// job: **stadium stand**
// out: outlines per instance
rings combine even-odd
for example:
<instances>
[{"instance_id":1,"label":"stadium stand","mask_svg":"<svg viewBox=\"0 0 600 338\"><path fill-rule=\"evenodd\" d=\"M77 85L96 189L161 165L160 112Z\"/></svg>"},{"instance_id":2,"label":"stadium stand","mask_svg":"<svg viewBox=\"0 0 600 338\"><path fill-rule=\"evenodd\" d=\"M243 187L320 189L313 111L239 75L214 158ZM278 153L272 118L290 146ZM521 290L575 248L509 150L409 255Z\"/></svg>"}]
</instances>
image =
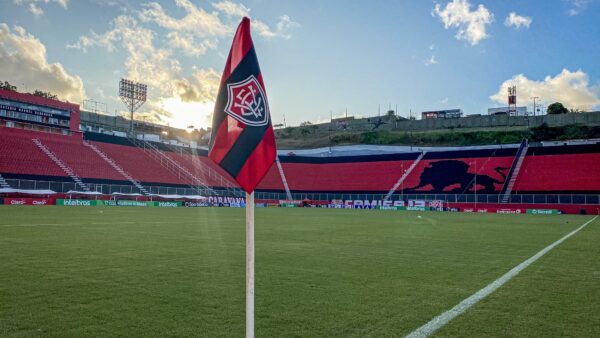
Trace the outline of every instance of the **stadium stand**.
<instances>
[{"instance_id":1,"label":"stadium stand","mask_svg":"<svg viewBox=\"0 0 600 338\"><path fill-rule=\"evenodd\" d=\"M132 185L130 181L85 144L80 134L68 136L11 128L0 127L0 173L6 179L32 179L52 181L70 181L66 173L33 143L32 139L37 138L63 162L82 178L83 182ZM420 151L374 155L314 156L280 155L280 160L291 192L370 193L387 194L403 174L419 158ZM475 192L482 194L500 194L505 182L505 178L514 162L517 147L481 149L428 151L396 189L396 193L447 194L471 194ZM582 193L597 194L600 190L600 176L595 174L600 163L600 144L529 147L513 186L513 193L527 194L546 193ZM85 133L86 141L98 148L142 185L167 186L186 186L194 183L174 174L123 137ZM232 178L208 159L206 150L185 148L171 145L157 145L162 153L199 177L211 187L235 186ZM274 165L258 187L259 191L286 193L278 168Z\"/></svg>"},{"instance_id":2,"label":"stadium stand","mask_svg":"<svg viewBox=\"0 0 600 338\"><path fill-rule=\"evenodd\" d=\"M588 193L597 194L600 190L600 144L584 145L562 146L529 148L519 175L513 189L513 193Z\"/></svg>"},{"instance_id":3,"label":"stadium stand","mask_svg":"<svg viewBox=\"0 0 600 338\"><path fill-rule=\"evenodd\" d=\"M49 134L39 133L24 130L9 128L0 128L0 173L5 174L4 178L19 177L25 178L30 175L56 177L64 180L68 180L64 172L33 143L31 139L37 137L44 140L55 136ZM60 138L65 136L56 136Z\"/></svg>"},{"instance_id":4,"label":"stadium stand","mask_svg":"<svg viewBox=\"0 0 600 338\"><path fill-rule=\"evenodd\" d=\"M336 159L332 164L308 158L293 157L294 162L287 162L291 158L281 157L282 166L285 173L290 190L294 192L318 191L323 192L368 192L372 191L387 192L394 184L403 168L408 169L418 154L400 155L401 159L387 160L374 160L368 156L363 156L356 158L348 158ZM263 182L259 185L259 189L268 190L284 190L282 181L277 168L273 166ZM295 162L299 160L305 162Z\"/></svg>"},{"instance_id":5,"label":"stadium stand","mask_svg":"<svg viewBox=\"0 0 600 338\"><path fill-rule=\"evenodd\" d=\"M143 183L150 184L169 184L184 185L188 183L175 176L160 164L153 161L140 149L132 146L127 146L116 144L95 142L91 141L90 143L97 147L103 152L112 160L120 166L137 180Z\"/></svg>"}]
</instances>

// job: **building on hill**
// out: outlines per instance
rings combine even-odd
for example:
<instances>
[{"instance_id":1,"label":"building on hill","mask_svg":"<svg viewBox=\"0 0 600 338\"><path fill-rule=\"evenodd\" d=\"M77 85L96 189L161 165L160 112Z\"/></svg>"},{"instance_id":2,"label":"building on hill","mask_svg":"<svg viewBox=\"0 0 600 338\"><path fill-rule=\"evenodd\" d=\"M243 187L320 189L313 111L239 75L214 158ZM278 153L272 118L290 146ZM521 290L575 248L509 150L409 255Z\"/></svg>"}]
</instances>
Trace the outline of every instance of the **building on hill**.
<instances>
[{"instance_id":1,"label":"building on hill","mask_svg":"<svg viewBox=\"0 0 600 338\"><path fill-rule=\"evenodd\" d=\"M509 107L499 107L495 108L488 108L488 115L507 115L509 110ZM523 106L519 107L516 107L516 116L525 116L529 115L528 110L527 112L527 107Z\"/></svg>"},{"instance_id":2,"label":"building on hill","mask_svg":"<svg viewBox=\"0 0 600 338\"><path fill-rule=\"evenodd\" d=\"M463 113L461 109L448 109L450 110L428 111L422 112L421 115L423 120L428 119L434 119L438 118L449 119L459 118L462 117Z\"/></svg>"}]
</instances>

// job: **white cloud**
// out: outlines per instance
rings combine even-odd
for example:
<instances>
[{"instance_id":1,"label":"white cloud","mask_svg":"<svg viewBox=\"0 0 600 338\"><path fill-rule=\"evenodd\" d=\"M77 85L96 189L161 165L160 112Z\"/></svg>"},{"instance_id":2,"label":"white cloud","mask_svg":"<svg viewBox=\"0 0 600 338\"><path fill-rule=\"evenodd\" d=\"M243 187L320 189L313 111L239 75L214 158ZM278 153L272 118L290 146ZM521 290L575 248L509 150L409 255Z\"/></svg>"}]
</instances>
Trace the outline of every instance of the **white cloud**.
<instances>
[{"instance_id":1,"label":"white cloud","mask_svg":"<svg viewBox=\"0 0 600 338\"><path fill-rule=\"evenodd\" d=\"M183 9L186 13L185 17L178 19L167 14L159 3L155 2L149 3L144 5L145 9L140 12L139 18L144 22L153 22L163 28L173 31L186 32L200 37L211 36L224 36L231 32L231 28L224 24L220 19L217 12L209 13L202 8L198 7L188 0L175 0L176 6Z\"/></svg>"},{"instance_id":2,"label":"white cloud","mask_svg":"<svg viewBox=\"0 0 600 338\"><path fill-rule=\"evenodd\" d=\"M273 38L280 37L286 39L290 39L291 37L289 30L293 28L299 27L299 24L291 20L288 15L281 15L274 31L268 25L263 22L259 20L252 20L253 29L258 32L259 35L266 38Z\"/></svg>"},{"instance_id":3,"label":"white cloud","mask_svg":"<svg viewBox=\"0 0 600 338\"><path fill-rule=\"evenodd\" d=\"M522 27L524 27L529 28L532 22L532 18L527 16L522 16L518 15L514 12L511 12L506 18L504 24L504 25L508 27L513 26L517 28L518 29Z\"/></svg>"},{"instance_id":4,"label":"white cloud","mask_svg":"<svg viewBox=\"0 0 600 338\"><path fill-rule=\"evenodd\" d=\"M30 3L29 6L29 11L37 18L43 15L43 10L40 8L34 3Z\"/></svg>"},{"instance_id":5,"label":"white cloud","mask_svg":"<svg viewBox=\"0 0 600 338\"><path fill-rule=\"evenodd\" d=\"M472 45L477 45L480 41L489 37L486 31L486 26L492 23L494 19L493 14L482 4L478 5L476 10L471 11L471 4L466 0L455 0L448 2L444 8L439 4L435 5L432 15L437 16L443 22L446 29L451 28L457 28L458 30L456 37L459 40L466 40Z\"/></svg>"},{"instance_id":6,"label":"white cloud","mask_svg":"<svg viewBox=\"0 0 600 338\"><path fill-rule=\"evenodd\" d=\"M148 118L169 122L185 127L190 124L199 125L206 125L207 121L192 123L193 111L197 111L196 118L201 119L211 114L220 81L220 75L212 69L199 69L194 66L185 72L179 59L185 56L198 58L210 50L216 50L220 40L232 35L238 22L238 17L249 13L250 9L241 4L225 1L212 4L216 11L208 12L188 0L175 0L175 5L184 13L176 16L166 11L158 2L145 3L140 11L128 11L112 20L107 31L100 34L93 31L81 37L75 42L67 45L67 48L78 49L84 52L91 48L103 48L110 52L120 49L124 50L127 56L124 63L126 77L148 84L148 101L142 109ZM267 38L277 37L290 38L289 30L298 25L285 15L280 17L274 29L255 19L253 29L260 35ZM180 117L187 114L188 118Z\"/></svg>"},{"instance_id":7,"label":"white cloud","mask_svg":"<svg viewBox=\"0 0 600 338\"><path fill-rule=\"evenodd\" d=\"M212 3L212 6L219 11L224 13L228 15L228 16L239 17L249 16L250 9L240 3L238 4L228 0L224 0L216 3Z\"/></svg>"},{"instance_id":8,"label":"white cloud","mask_svg":"<svg viewBox=\"0 0 600 338\"><path fill-rule=\"evenodd\" d=\"M572 8L570 8L566 13L570 16L574 16L578 15L585 10L590 2L590 0L569 0L568 2L571 4Z\"/></svg>"},{"instance_id":9,"label":"white cloud","mask_svg":"<svg viewBox=\"0 0 600 338\"><path fill-rule=\"evenodd\" d=\"M438 64L439 62L436 60L435 55L431 55L431 57L425 60L424 61L424 65L427 66Z\"/></svg>"},{"instance_id":10,"label":"white cloud","mask_svg":"<svg viewBox=\"0 0 600 338\"><path fill-rule=\"evenodd\" d=\"M429 47L430 50L434 50L435 48L435 44L431 44Z\"/></svg>"},{"instance_id":11,"label":"white cloud","mask_svg":"<svg viewBox=\"0 0 600 338\"><path fill-rule=\"evenodd\" d=\"M193 56L197 57L205 54L208 49L215 49L217 45L217 40L206 39L200 42L195 41L193 35L187 34L183 34L176 31L173 31L169 33L168 32L167 37L169 46L173 48L182 50L185 54L189 56Z\"/></svg>"},{"instance_id":12,"label":"white cloud","mask_svg":"<svg viewBox=\"0 0 600 338\"><path fill-rule=\"evenodd\" d=\"M194 44L194 37L185 32L172 31L166 35L169 39L166 47L157 47L155 41L156 33L148 28L141 26L139 21L130 15L122 15L111 21L111 29L102 34L92 33L88 36L82 36L76 43L68 46L84 50L93 47L100 47L110 51L121 48L128 54L125 61L126 77L138 81L146 83L148 87L148 100L140 115L151 121L174 122L178 117L179 112L167 109L186 108L185 102L206 104L214 102L220 81L220 77L213 69L205 70L194 69L190 76L184 76L180 61L175 57L173 49L182 49L186 54L199 55L203 54L207 48L214 48L212 40L204 40L203 44Z\"/></svg>"},{"instance_id":13,"label":"white cloud","mask_svg":"<svg viewBox=\"0 0 600 338\"><path fill-rule=\"evenodd\" d=\"M27 5L28 10L33 14L36 18L42 16L44 12L38 4L44 4L55 3L67 10L69 0L14 0L15 5Z\"/></svg>"},{"instance_id":14,"label":"white cloud","mask_svg":"<svg viewBox=\"0 0 600 338\"><path fill-rule=\"evenodd\" d=\"M13 83L13 85L19 86L23 83L32 91L36 89L53 92L61 99L79 103L85 98L85 93L82 80L78 76L69 74L60 63L48 63L45 46L35 37L19 26L14 26L14 32L6 23L0 23L0 78Z\"/></svg>"},{"instance_id":15,"label":"white cloud","mask_svg":"<svg viewBox=\"0 0 600 338\"><path fill-rule=\"evenodd\" d=\"M529 98L535 96L540 97L545 103L561 102L568 108L585 110L592 109L600 105L600 92L589 84L589 78L587 74L580 70L573 72L563 68L562 72L553 77L548 75L541 81L530 80L525 75L521 74L516 75L501 84L498 92L490 97L492 100L502 104L506 104L508 87L514 85L517 87L518 100L528 102Z\"/></svg>"}]
</instances>

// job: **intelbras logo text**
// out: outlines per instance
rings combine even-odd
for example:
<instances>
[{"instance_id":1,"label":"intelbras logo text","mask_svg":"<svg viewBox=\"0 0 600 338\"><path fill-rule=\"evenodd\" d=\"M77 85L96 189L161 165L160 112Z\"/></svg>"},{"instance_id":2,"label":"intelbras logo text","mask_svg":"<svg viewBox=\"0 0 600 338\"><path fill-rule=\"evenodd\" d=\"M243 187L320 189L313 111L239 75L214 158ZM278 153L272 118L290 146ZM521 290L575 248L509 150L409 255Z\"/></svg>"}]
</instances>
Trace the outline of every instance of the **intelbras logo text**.
<instances>
[{"instance_id":1,"label":"intelbras logo text","mask_svg":"<svg viewBox=\"0 0 600 338\"><path fill-rule=\"evenodd\" d=\"M178 203L174 202L158 202L158 206L161 207L178 207Z\"/></svg>"},{"instance_id":2,"label":"intelbras logo text","mask_svg":"<svg viewBox=\"0 0 600 338\"><path fill-rule=\"evenodd\" d=\"M91 206L92 204L90 200L64 200L64 205L67 206Z\"/></svg>"}]
</instances>

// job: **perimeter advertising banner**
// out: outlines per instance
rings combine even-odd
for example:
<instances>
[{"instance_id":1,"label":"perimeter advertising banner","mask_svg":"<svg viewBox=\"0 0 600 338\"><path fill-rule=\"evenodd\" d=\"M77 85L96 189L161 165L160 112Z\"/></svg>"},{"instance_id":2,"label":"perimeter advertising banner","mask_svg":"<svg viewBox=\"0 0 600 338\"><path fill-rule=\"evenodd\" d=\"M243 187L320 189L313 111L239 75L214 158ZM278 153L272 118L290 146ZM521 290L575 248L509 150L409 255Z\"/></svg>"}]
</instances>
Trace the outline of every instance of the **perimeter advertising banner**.
<instances>
[{"instance_id":1,"label":"perimeter advertising banner","mask_svg":"<svg viewBox=\"0 0 600 338\"><path fill-rule=\"evenodd\" d=\"M56 201L56 205L67 206L123 206L146 207L179 207L183 206L183 203L178 201L145 201L123 200L90 200L68 199L59 199Z\"/></svg>"},{"instance_id":2,"label":"perimeter advertising banner","mask_svg":"<svg viewBox=\"0 0 600 338\"><path fill-rule=\"evenodd\" d=\"M558 210L554 209L527 209L526 212L528 214L547 215L552 215L559 214Z\"/></svg>"},{"instance_id":3,"label":"perimeter advertising banner","mask_svg":"<svg viewBox=\"0 0 600 338\"><path fill-rule=\"evenodd\" d=\"M496 208L496 213L501 214L519 214L523 213L523 209L517 208L518 209L508 208L498 208L497 210Z\"/></svg>"},{"instance_id":4,"label":"perimeter advertising banner","mask_svg":"<svg viewBox=\"0 0 600 338\"><path fill-rule=\"evenodd\" d=\"M56 201L56 205L61 206L93 206L104 205L103 202L105 201L97 200L90 200L70 199L57 199Z\"/></svg>"},{"instance_id":5,"label":"perimeter advertising banner","mask_svg":"<svg viewBox=\"0 0 600 338\"><path fill-rule=\"evenodd\" d=\"M406 210L406 207L402 206L377 206L376 209L381 210Z\"/></svg>"},{"instance_id":6,"label":"perimeter advertising banner","mask_svg":"<svg viewBox=\"0 0 600 338\"><path fill-rule=\"evenodd\" d=\"M54 205L54 200L50 199L42 198L7 198L1 199L0 197L0 201L3 200L3 203L7 205L39 205L37 206L46 205Z\"/></svg>"}]
</instances>

